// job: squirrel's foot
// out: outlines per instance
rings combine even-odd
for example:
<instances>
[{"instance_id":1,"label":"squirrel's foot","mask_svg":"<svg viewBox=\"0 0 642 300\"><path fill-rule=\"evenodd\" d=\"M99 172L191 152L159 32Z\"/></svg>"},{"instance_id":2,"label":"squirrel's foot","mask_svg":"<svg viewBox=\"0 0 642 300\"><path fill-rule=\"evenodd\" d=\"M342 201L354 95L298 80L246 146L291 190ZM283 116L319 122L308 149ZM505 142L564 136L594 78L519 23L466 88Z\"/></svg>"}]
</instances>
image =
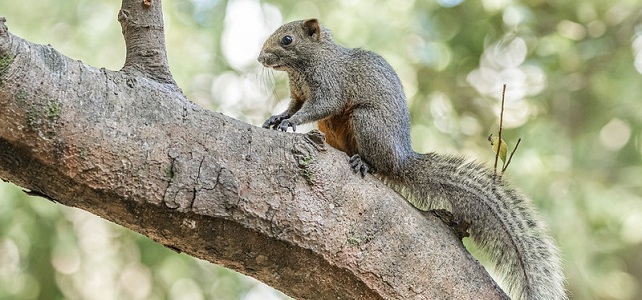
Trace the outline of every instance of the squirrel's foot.
<instances>
[{"instance_id":1,"label":"squirrel's foot","mask_svg":"<svg viewBox=\"0 0 642 300\"><path fill-rule=\"evenodd\" d=\"M349 162L352 168L355 173L360 173L363 178L367 173L368 173L373 171L373 168L366 162L360 158L359 154L355 154L350 157Z\"/></svg>"},{"instance_id":2,"label":"squirrel's foot","mask_svg":"<svg viewBox=\"0 0 642 300\"><path fill-rule=\"evenodd\" d=\"M267 119L262 126L262 127L267 129L271 128L275 130L279 128L281 126L279 126L283 121L284 120L290 118L290 114L287 112L285 112L278 115L274 115Z\"/></svg>"},{"instance_id":3,"label":"squirrel's foot","mask_svg":"<svg viewBox=\"0 0 642 300\"><path fill-rule=\"evenodd\" d=\"M275 124L275 128L281 131L286 132L287 132L289 126L290 127L291 127L294 133L296 130L296 124L292 122L287 119L283 119L277 127Z\"/></svg>"}]
</instances>

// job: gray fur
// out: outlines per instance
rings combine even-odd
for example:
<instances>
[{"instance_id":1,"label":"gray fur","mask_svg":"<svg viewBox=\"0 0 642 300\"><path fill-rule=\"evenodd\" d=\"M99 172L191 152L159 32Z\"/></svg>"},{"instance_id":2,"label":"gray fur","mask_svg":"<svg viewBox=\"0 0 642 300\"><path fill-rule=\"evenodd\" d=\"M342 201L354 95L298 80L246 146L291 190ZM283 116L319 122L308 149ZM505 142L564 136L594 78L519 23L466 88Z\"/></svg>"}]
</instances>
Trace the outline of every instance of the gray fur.
<instances>
[{"instance_id":1,"label":"gray fur","mask_svg":"<svg viewBox=\"0 0 642 300\"><path fill-rule=\"evenodd\" d=\"M358 163L363 162L377 175L403 195L418 208L446 207L450 209L455 217L471 223L470 232L473 241L487 252L507 284L509 292L515 299L566 299L558 250L550 239L527 198L507 186L487 169L479 164L467 162L459 158L432 153L418 154L411 149L409 114L401 82L393 69L381 56L366 50L345 48L335 43L329 31L313 19L287 23L275 31L265 43L258 59L262 65L288 72L292 99L286 111L269 119L264 126L286 130L299 124L327 119L345 114L350 117L347 125L354 131L356 150L349 153ZM292 43L284 46L281 42L285 35L292 37Z\"/></svg>"}]
</instances>

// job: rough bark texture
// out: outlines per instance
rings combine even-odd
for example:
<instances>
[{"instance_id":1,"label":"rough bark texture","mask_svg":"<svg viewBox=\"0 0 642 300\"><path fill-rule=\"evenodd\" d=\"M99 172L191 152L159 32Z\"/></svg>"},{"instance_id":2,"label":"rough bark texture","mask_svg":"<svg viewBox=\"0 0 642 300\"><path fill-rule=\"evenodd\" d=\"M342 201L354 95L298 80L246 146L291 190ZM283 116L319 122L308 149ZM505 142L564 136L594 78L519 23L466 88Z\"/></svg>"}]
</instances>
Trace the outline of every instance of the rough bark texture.
<instances>
[{"instance_id":1,"label":"rough bark texture","mask_svg":"<svg viewBox=\"0 0 642 300\"><path fill-rule=\"evenodd\" d=\"M506 298L485 271L466 251L456 236L436 218L426 217L371 175L363 179L350 171L346 155L325 145L320 134L291 134L262 129L201 108L188 101L175 84L168 69L164 46L160 1L149 2L125 0L119 15L128 49L126 64L121 72L97 69L62 55L49 46L32 44L9 33L4 21L0 19L0 177L62 204L77 207L141 233L169 247L252 276L298 299L492 299Z\"/></svg>"}]
</instances>

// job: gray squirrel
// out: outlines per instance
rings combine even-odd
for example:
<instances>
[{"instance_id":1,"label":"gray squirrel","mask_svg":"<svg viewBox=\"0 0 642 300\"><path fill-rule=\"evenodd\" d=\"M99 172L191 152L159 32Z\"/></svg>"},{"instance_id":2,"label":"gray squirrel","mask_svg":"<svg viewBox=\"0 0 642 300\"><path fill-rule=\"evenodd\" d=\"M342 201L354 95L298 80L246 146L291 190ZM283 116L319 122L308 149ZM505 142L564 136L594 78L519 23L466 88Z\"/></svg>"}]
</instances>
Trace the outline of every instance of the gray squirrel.
<instances>
[{"instance_id":1,"label":"gray squirrel","mask_svg":"<svg viewBox=\"0 0 642 300\"><path fill-rule=\"evenodd\" d=\"M297 125L317 121L319 130L325 134L327 143L349 155L351 168L363 176L367 173L373 173L403 195L417 207L449 207L454 217L470 224L470 236L481 249L487 252L506 283L510 295L515 299L566 299L563 275L557 249L538 219L528 199L509 187L497 176L480 164L466 161L461 158L433 153L419 154L411 149L409 113L402 85L395 71L381 56L367 50L346 48L334 42L331 33L314 18L287 23L278 28L264 43L258 61L266 67L287 72L292 100L285 112L270 117L262 127L286 131L290 128L295 131Z\"/></svg>"}]
</instances>

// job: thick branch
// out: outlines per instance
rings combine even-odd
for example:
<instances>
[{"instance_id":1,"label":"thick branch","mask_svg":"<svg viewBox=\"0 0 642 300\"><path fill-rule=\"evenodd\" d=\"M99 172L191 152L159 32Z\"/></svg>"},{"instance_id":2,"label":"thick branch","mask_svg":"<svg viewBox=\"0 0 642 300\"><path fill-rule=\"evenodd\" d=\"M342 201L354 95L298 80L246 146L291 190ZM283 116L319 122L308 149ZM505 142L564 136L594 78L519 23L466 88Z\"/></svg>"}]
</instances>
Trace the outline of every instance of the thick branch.
<instances>
[{"instance_id":1,"label":"thick branch","mask_svg":"<svg viewBox=\"0 0 642 300\"><path fill-rule=\"evenodd\" d=\"M50 47L29 43L7 32L4 22L0 22L0 114L0 177L67 205L77 207L146 235L167 246L255 277L294 297L306 299L494 299L504 297L485 271L466 251L450 230L435 218L426 218L380 182L369 176L364 180L350 171L345 154L322 145L316 135L287 134L258 128L201 108L189 102L177 88L166 80L135 72L115 72L94 68L60 54Z\"/></svg>"},{"instance_id":2,"label":"thick branch","mask_svg":"<svg viewBox=\"0 0 642 300\"><path fill-rule=\"evenodd\" d=\"M140 72L145 76L160 82L165 83L175 84L172 76L170 72L166 53L162 14L162 6L160 0L153 1L133 0L123 0L121 8L119 12L118 19L121 24L126 46L126 58L123 70L131 72L136 71Z\"/></svg>"}]
</instances>

